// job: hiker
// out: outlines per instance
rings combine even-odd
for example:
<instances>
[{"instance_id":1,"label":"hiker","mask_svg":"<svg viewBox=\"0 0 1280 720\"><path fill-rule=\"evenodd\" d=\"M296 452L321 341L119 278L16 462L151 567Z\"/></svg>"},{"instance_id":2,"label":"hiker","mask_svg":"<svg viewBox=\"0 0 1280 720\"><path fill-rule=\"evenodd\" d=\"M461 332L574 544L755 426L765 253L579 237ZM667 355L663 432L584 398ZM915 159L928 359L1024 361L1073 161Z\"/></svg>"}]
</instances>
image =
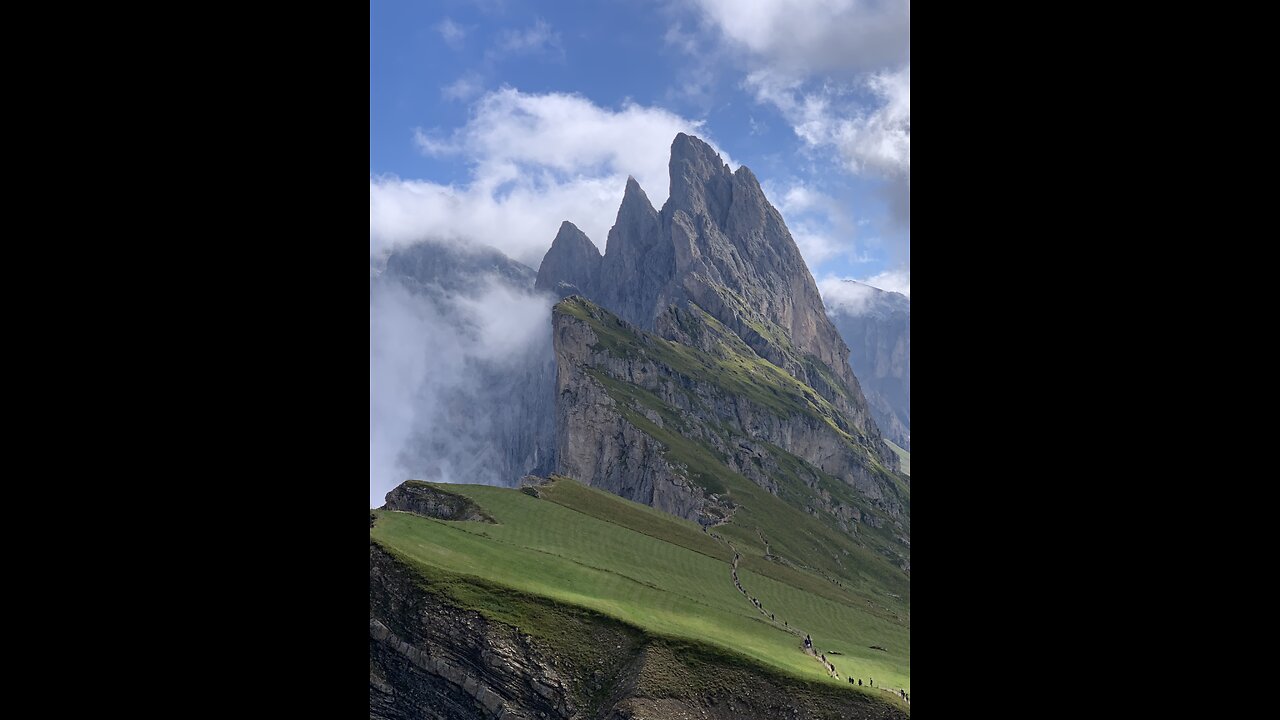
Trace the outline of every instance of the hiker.
<instances>
[{"instance_id":1,"label":"hiker","mask_svg":"<svg viewBox=\"0 0 1280 720\"><path fill-rule=\"evenodd\" d=\"M859 677L858 682L858 686L862 686L863 684L861 679Z\"/></svg>"},{"instance_id":2,"label":"hiker","mask_svg":"<svg viewBox=\"0 0 1280 720\"><path fill-rule=\"evenodd\" d=\"M901 689L900 690L900 695L903 700L907 699L906 698L905 690Z\"/></svg>"},{"instance_id":3,"label":"hiker","mask_svg":"<svg viewBox=\"0 0 1280 720\"><path fill-rule=\"evenodd\" d=\"M873 687L874 686L874 682L873 678L869 678L869 685Z\"/></svg>"}]
</instances>

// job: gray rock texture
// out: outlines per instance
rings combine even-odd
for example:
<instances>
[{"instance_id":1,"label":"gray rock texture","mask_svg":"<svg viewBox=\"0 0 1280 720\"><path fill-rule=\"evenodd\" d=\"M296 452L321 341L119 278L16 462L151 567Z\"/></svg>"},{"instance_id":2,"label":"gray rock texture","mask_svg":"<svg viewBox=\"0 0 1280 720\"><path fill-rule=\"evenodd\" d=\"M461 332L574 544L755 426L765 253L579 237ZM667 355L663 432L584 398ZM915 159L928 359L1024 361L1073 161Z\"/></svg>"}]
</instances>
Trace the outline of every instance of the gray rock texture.
<instances>
[{"instance_id":1,"label":"gray rock texture","mask_svg":"<svg viewBox=\"0 0 1280 720\"><path fill-rule=\"evenodd\" d=\"M547 292L558 292L561 285L571 288L566 294L577 294L583 288L596 288L602 260L601 254L593 242L571 222L564 221L543 260L535 280L535 290Z\"/></svg>"},{"instance_id":2,"label":"gray rock texture","mask_svg":"<svg viewBox=\"0 0 1280 720\"><path fill-rule=\"evenodd\" d=\"M756 353L807 384L839 409L842 418L867 439L882 463L896 469L898 461L883 443L858 381L848 363L849 349L827 316L818 289L778 211L768 202L755 176L744 166L733 173L707 143L681 132L672 143L670 165L670 197L658 213L633 178L629 178L614 227L610 231L604 257L595 276L589 252L550 252L538 274L541 287L560 288L562 297L577 291L641 329L650 330L668 307L691 300L740 337Z\"/></svg>"},{"instance_id":3,"label":"gray rock texture","mask_svg":"<svg viewBox=\"0 0 1280 720\"><path fill-rule=\"evenodd\" d=\"M492 523L494 521L468 498L445 491L422 482L406 481L388 493L383 509L411 513L426 517L452 521L475 521Z\"/></svg>"},{"instance_id":4,"label":"gray rock texture","mask_svg":"<svg viewBox=\"0 0 1280 720\"><path fill-rule=\"evenodd\" d=\"M858 511L821 490L821 472L846 483L867 503L908 531L909 499L902 496L865 436L852 426L841 428L838 410L820 401L812 389L774 369L773 381L750 384L716 370L718 361L764 365L753 350L697 305L670 308L655 323L662 336L646 333L584 299L576 296L562 301L553 311L553 339L557 360L557 473L707 525L727 514L729 509L691 478L688 469L674 465L666 458L667 447L642 425L646 421L705 447L730 469L777 495L779 478L793 476L805 485L811 506L838 517L846 532L853 532L850 522L883 522L877 515ZM629 388L639 388L652 398L651 406L637 401ZM812 466L797 465L788 454Z\"/></svg>"}]
</instances>

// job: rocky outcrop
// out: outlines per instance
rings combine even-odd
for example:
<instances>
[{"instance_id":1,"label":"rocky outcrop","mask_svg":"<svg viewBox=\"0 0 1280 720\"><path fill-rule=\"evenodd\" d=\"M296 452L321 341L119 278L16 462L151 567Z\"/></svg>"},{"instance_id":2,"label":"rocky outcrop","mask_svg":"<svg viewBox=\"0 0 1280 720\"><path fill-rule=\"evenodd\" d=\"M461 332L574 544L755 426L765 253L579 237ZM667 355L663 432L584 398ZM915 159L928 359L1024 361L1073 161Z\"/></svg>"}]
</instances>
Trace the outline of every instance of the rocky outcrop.
<instances>
[{"instance_id":1,"label":"rocky outcrop","mask_svg":"<svg viewBox=\"0 0 1280 720\"><path fill-rule=\"evenodd\" d=\"M746 166L732 172L715 151L700 139L680 133L671 146L669 199L658 213L634 179L630 178L597 275L592 275L589 258L576 267L564 261L571 253L549 253L538 280L545 288L557 287L562 298L576 290L640 329L651 330L668 307L692 301L731 330L759 355L814 389L838 410L843 422L868 439L867 447L886 467L897 468L897 457L881 442L879 430L848 361L849 350L827 316L818 289L778 211L767 200L757 179Z\"/></svg>"},{"instance_id":2,"label":"rocky outcrop","mask_svg":"<svg viewBox=\"0 0 1280 720\"><path fill-rule=\"evenodd\" d=\"M383 509L410 513L426 517L452 521L475 521L493 523L493 519L486 514L470 499L435 487L427 483L409 480L387 493Z\"/></svg>"},{"instance_id":3,"label":"rocky outcrop","mask_svg":"<svg viewBox=\"0 0 1280 720\"><path fill-rule=\"evenodd\" d=\"M850 348L849 363L859 379L876 422L886 437L902 447L910 450L910 299L899 293L885 291L847 279L845 290L855 289L854 302L832 308L830 315L836 327Z\"/></svg>"},{"instance_id":4,"label":"rocky outcrop","mask_svg":"<svg viewBox=\"0 0 1280 720\"><path fill-rule=\"evenodd\" d=\"M571 696L569 679L555 669L556 663L529 638L521 635L515 628L486 620L481 614L459 608L435 593L423 591L414 572L375 543L370 542L370 718L392 720L429 719L434 720L572 717L577 709Z\"/></svg>"},{"instance_id":5,"label":"rocky outcrop","mask_svg":"<svg viewBox=\"0 0 1280 720\"><path fill-rule=\"evenodd\" d=\"M487 720L500 719L581 720L663 720L683 717L716 720L760 720L783 717L798 720L897 720L909 717L904 710L851 689L802 682L707 654L697 648L651 638L631 627L591 613L535 599L506 594L508 609L517 604L532 617L562 616L555 633L542 626L537 636L456 603L430 578L421 576L376 543L370 542L369 670L369 717L376 720Z\"/></svg>"}]
</instances>

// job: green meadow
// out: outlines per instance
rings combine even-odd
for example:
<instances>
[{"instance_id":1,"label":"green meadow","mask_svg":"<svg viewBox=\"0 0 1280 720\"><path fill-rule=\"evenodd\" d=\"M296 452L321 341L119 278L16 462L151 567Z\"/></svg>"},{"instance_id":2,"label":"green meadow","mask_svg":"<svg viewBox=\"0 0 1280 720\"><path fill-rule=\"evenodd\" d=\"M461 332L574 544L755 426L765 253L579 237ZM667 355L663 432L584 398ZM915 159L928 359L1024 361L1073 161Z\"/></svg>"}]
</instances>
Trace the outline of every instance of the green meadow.
<instances>
[{"instance_id":1,"label":"green meadow","mask_svg":"<svg viewBox=\"0 0 1280 720\"><path fill-rule=\"evenodd\" d=\"M758 536L730 523L710 529L743 552L738 575L744 587L778 618L772 623L735 589L731 577L733 549L692 523L563 478L538 489L539 498L516 489L454 484L433 486L472 499L496 522L447 522L399 512L376 510L372 539L449 588L455 600L490 597L491 593L468 590L468 582L585 608L622 621L650 635L710 647L804 680L848 686L845 677L875 678L876 688L910 689L908 597L901 590L906 580L886 577L880 563L869 563L868 572L843 572L837 583L824 571L767 560ZM534 633L554 633L556 629L533 618L506 617L494 603L477 600L474 609ZM800 649L805 632L836 667L841 679L830 678L821 664ZM849 570L865 565L852 555L839 563ZM769 526L787 518L761 518L757 526ZM769 507L761 500L756 503L762 516ZM789 632L783 621L801 634Z\"/></svg>"}]
</instances>

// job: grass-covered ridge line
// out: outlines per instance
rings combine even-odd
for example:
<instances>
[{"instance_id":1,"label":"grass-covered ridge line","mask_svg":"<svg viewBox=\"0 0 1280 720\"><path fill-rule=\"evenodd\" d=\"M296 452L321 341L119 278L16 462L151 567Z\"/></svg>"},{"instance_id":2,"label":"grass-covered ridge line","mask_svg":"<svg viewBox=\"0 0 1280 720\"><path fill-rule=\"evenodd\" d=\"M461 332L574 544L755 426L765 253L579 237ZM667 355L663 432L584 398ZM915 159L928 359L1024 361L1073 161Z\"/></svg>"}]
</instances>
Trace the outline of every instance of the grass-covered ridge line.
<instances>
[{"instance_id":1,"label":"grass-covered ridge line","mask_svg":"<svg viewBox=\"0 0 1280 720\"><path fill-rule=\"evenodd\" d=\"M910 462L911 456L910 452L890 441L886 438L885 442L898 456L900 461L902 474L910 477Z\"/></svg>"},{"instance_id":2,"label":"grass-covered ridge line","mask_svg":"<svg viewBox=\"0 0 1280 720\"><path fill-rule=\"evenodd\" d=\"M512 627L542 642L560 657L572 658L580 671L569 677L574 693L586 703L584 716L590 716L610 699L611 686L592 690L596 677L580 669L630 665L643 652L642 680L670 695L696 700L717 690L741 691L743 684L764 679L784 688L793 704L805 704L816 696L831 698L853 691L865 701L884 702L909 712L909 708L895 696L862 688L821 683L766 665L750 657L711 643L656 633L626 621L590 609L519 591L478 577L452 573L375 540L376 544L415 576L417 587L455 606L476 612L489 620ZM599 643L601 628L613 638L625 638L621 645Z\"/></svg>"},{"instance_id":3,"label":"grass-covered ridge line","mask_svg":"<svg viewBox=\"0 0 1280 720\"><path fill-rule=\"evenodd\" d=\"M505 622L555 637L562 634L554 608L566 605L600 614L667 642L685 643L809 683L850 685L828 678L819 663L800 652L800 639L765 620L733 587L730 576L732 552L694 524L564 478L540 489L540 499L512 489L452 484L449 490L470 498L498 521L497 525L474 522L449 522L400 513L376 511L371 538L448 588L453 600ZM909 688L909 620L896 619L905 609L876 588L842 589L811 573L766 561L745 542L730 538L745 556L738 569L745 585L779 617L812 634L819 649L838 649L843 655L832 658L843 676L876 677L877 686ZM733 525L712 528L727 535ZM871 644L889 648L888 653L870 649Z\"/></svg>"}]
</instances>

